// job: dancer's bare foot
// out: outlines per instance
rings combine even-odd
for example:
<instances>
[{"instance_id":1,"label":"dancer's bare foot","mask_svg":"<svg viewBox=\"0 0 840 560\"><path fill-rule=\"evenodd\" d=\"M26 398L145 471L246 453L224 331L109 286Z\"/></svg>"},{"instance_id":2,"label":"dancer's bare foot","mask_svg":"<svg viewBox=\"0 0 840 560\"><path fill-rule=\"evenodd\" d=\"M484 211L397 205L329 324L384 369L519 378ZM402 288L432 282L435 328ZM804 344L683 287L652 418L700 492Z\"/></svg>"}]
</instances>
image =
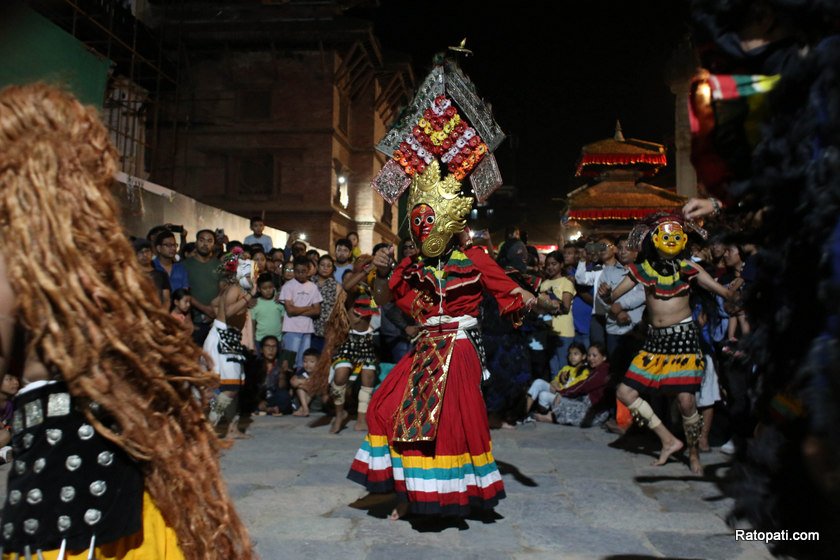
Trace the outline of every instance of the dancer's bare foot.
<instances>
[{"instance_id":1,"label":"dancer's bare foot","mask_svg":"<svg viewBox=\"0 0 840 560\"><path fill-rule=\"evenodd\" d=\"M343 427L349 415L347 411L339 410L334 418L331 425L330 433L335 434L339 433Z\"/></svg>"},{"instance_id":2,"label":"dancer's bare foot","mask_svg":"<svg viewBox=\"0 0 840 560\"><path fill-rule=\"evenodd\" d=\"M692 448L689 453L689 457L690 469L693 474L698 475L703 475L703 468L699 456L699 452L697 448Z\"/></svg>"},{"instance_id":3,"label":"dancer's bare foot","mask_svg":"<svg viewBox=\"0 0 840 560\"><path fill-rule=\"evenodd\" d=\"M231 436L233 439L240 440L251 439L254 437L253 436L244 432L238 431L240 430L234 430L236 431L231 431Z\"/></svg>"},{"instance_id":4,"label":"dancer's bare foot","mask_svg":"<svg viewBox=\"0 0 840 560\"><path fill-rule=\"evenodd\" d=\"M398 520L403 517L408 513L409 507L408 503L399 503L392 511L388 518L389 520L394 521Z\"/></svg>"},{"instance_id":5,"label":"dancer's bare foot","mask_svg":"<svg viewBox=\"0 0 840 560\"><path fill-rule=\"evenodd\" d=\"M293 416L300 417L308 417L310 414L308 410L300 409L298 409L292 413Z\"/></svg>"},{"instance_id":6,"label":"dancer's bare foot","mask_svg":"<svg viewBox=\"0 0 840 560\"><path fill-rule=\"evenodd\" d=\"M674 438L670 443L664 444L660 453L659 459L653 462L651 466L660 466L667 463L671 455L681 450L685 445L678 439Z\"/></svg>"},{"instance_id":7,"label":"dancer's bare foot","mask_svg":"<svg viewBox=\"0 0 840 560\"><path fill-rule=\"evenodd\" d=\"M511 430L516 429L516 426L511 424L507 422L502 422L501 426L499 426L503 429L506 429Z\"/></svg>"},{"instance_id":8,"label":"dancer's bare foot","mask_svg":"<svg viewBox=\"0 0 840 560\"><path fill-rule=\"evenodd\" d=\"M359 418L354 425L354 430L356 431L365 432L368 430L368 426L366 420L363 418Z\"/></svg>"}]
</instances>

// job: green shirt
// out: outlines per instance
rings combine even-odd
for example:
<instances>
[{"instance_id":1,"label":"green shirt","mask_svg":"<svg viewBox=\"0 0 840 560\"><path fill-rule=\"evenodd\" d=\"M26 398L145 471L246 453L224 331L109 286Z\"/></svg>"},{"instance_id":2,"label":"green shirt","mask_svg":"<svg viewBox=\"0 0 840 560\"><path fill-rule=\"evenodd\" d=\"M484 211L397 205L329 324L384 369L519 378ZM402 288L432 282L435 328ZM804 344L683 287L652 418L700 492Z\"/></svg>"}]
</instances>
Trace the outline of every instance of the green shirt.
<instances>
[{"instance_id":1,"label":"green shirt","mask_svg":"<svg viewBox=\"0 0 840 560\"><path fill-rule=\"evenodd\" d=\"M218 270L220 264L217 259L212 258L206 263L200 261L193 257L191 257L184 262L184 266L187 272L192 297L204 305L210 305L211 301L219 294L219 284L221 276Z\"/></svg>"},{"instance_id":2,"label":"green shirt","mask_svg":"<svg viewBox=\"0 0 840 560\"><path fill-rule=\"evenodd\" d=\"M280 340L282 336L282 326L285 310L283 305L274 301L274 299L265 299L261 297L257 301L256 305L251 310L251 314L256 326L255 333L255 337L258 342L264 337L270 335L276 336Z\"/></svg>"}]
</instances>

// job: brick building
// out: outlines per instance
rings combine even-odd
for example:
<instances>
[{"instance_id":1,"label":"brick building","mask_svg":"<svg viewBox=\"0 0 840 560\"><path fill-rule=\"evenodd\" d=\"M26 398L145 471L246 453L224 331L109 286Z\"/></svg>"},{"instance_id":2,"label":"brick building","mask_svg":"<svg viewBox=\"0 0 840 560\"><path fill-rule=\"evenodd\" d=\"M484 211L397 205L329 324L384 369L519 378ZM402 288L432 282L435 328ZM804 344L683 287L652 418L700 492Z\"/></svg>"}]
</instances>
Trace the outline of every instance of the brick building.
<instances>
[{"instance_id":1,"label":"brick building","mask_svg":"<svg viewBox=\"0 0 840 560\"><path fill-rule=\"evenodd\" d=\"M313 245L327 249L350 231L358 231L363 251L382 240L396 241L397 212L373 192L369 182L386 160L372 149L398 110L411 97L414 79L408 60L384 54L372 32L372 23L343 15L347 2L238 3L208 1L180 3L146 13L145 19L155 22L165 44L178 51L178 88L162 97L152 179L198 200L244 216L262 215L268 226L305 232Z\"/></svg>"}]
</instances>

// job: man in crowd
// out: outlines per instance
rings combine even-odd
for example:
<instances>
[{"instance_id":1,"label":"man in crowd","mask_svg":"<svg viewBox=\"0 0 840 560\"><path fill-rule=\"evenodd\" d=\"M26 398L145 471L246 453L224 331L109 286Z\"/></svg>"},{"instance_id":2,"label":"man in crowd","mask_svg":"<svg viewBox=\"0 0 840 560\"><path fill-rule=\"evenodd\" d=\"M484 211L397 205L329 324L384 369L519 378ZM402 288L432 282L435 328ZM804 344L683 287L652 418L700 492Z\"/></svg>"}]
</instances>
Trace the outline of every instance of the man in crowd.
<instances>
[{"instance_id":1,"label":"man in crowd","mask_svg":"<svg viewBox=\"0 0 840 560\"><path fill-rule=\"evenodd\" d=\"M171 296L171 289L168 275L164 272L158 269L153 266L153 254L150 243L146 239L137 238L132 242L141 270L151 278L155 288L155 293L150 295L153 301L157 302L168 309Z\"/></svg>"},{"instance_id":2,"label":"man in crowd","mask_svg":"<svg viewBox=\"0 0 840 560\"><path fill-rule=\"evenodd\" d=\"M608 357L611 368L611 374L621 376L628 368L632 359L641 347L641 341L634 337L633 329L641 321L645 308L645 293L643 284L636 284L632 289L616 301L609 304L606 319L606 336ZM627 265L633 263L639 251L630 250L625 236L618 243L617 261L614 266L605 266L600 278L599 295L608 294L624 279L628 272Z\"/></svg>"},{"instance_id":3,"label":"man in crowd","mask_svg":"<svg viewBox=\"0 0 840 560\"><path fill-rule=\"evenodd\" d=\"M157 255L152 262L153 266L158 270L165 272L169 279L172 293L179 289L190 287L187 272L183 264L176 262L176 257L178 246L174 233L168 230L164 230L156 236L154 245Z\"/></svg>"},{"instance_id":4,"label":"man in crowd","mask_svg":"<svg viewBox=\"0 0 840 560\"><path fill-rule=\"evenodd\" d=\"M219 292L219 282L221 278L218 270L219 262L215 255L215 246L216 238L214 232L205 228L196 234L196 253L184 262L184 267L187 271L188 281L191 288L192 318L194 326L193 339L201 347L216 315L211 303Z\"/></svg>"},{"instance_id":5,"label":"man in crowd","mask_svg":"<svg viewBox=\"0 0 840 560\"><path fill-rule=\"evenodd\" d=\"M597 243L587 244L587 252L596 253L601 266L589 271L583 262L579 263L575 275L575 280L577 284L593 286L593 306L589 330L590 344L599 343L606 345L606 317L609 306L597 295L602 274L606 268L614 268L618 263L616 256L616 247L613 240L607 237L603 237Z\"/></svg>"},{"instance_id":6,"label":"man in crowd","mask_svg":"<svg viewBox=\"0 0 840 560\"><path fill-rule=\"evenodd\" d=\"M352 250L353 248L352 243L349 239L343 238L336 241L334 249L334 256L335 264L334 277L337 282L341 283L345 271L352 269L353 265L351 261Z\"/></svg>"}]
</instances>

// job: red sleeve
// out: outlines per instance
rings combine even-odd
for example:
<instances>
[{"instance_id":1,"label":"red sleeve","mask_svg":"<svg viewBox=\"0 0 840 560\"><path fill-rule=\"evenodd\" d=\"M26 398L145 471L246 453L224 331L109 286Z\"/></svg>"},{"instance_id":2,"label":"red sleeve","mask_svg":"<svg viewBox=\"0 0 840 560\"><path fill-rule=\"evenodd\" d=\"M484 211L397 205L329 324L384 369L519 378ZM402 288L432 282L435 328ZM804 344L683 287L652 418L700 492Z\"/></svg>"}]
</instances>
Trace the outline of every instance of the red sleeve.
<instances>
[{"instance_id":1,"label":"red sleeve","mask_svg":"<svg viewBox=\"0 0 840 560\"><path fill-rule=\"evenodd\" d=\"M474 246L464 251L470 260L480 272L480 281L484 289L490 292L498 302L501 315L509 314L524 307L524 302L518 294L512 296L510 292L519 286L505 274L504 270L484 252L482 248Z\"/></svg>"},{"instance_id":2,"label":"red sleeve","mask_svg":"<svg viewBox=\"0 0 840 560\"><path fill-rule=\"evenodd\" d=\"M411 257L405 257L396 267L392 272L389 282L389 288L391 289L393 301L401 298L405 295L409 288L408 284L404 280L403 276L406 268L413 263Z\"/></svg>"}]
</instances>

